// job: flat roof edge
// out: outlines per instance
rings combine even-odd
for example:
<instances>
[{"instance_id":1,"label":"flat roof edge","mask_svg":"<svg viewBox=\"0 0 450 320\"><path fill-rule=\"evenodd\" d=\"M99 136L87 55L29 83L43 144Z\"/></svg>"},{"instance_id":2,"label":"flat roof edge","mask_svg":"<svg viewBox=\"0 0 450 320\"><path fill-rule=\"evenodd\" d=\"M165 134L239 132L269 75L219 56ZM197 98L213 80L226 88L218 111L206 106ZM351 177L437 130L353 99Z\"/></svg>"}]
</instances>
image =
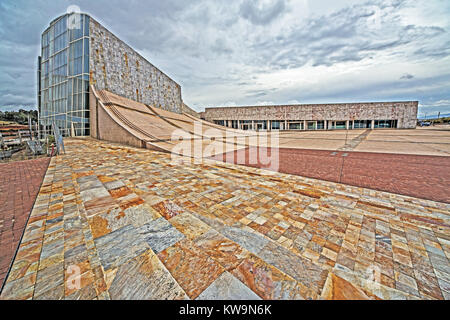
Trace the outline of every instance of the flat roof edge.
<instances>
[{"instance_id":1,"label":"flat roof edge","mask_svg":"<svg viewBox=\"0 0 450 320\"><path fill-rule=\"evenodd\" d=\"M346 105L367 104L384 104L405 103L419 103L419 101L387 101L383 102L354 102L332 103L324 103L316 104L312 103L308 104L288 104L272 105L246 106L233 106L211 107L205 107L205 111L207 110L227 108L252 108L273 107L284 107L305 106L317 106L338 105Z\"/></svg>"}]
</instances>

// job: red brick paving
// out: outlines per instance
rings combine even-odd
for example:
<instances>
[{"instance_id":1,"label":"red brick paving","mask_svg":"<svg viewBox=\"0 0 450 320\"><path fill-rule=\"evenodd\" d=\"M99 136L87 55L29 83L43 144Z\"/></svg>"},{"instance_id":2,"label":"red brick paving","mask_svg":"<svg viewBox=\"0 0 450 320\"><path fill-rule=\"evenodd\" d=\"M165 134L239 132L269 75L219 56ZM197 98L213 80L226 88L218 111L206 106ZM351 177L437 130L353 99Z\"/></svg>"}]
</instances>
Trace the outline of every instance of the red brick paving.
<instances>
[{"instance_id":1,"label":"red brick paving","mask_svg":"<svg viewBox=\"0 0 450 320\"><path fill-rule=\"evenodd\" d=\"M11 261L18 246L36 197L48 166L50 158L41 158L32 160L12 162L0 164L0 288L1 288L9 268Z\"/></svg>"},{"instance_id":2,"label":"red brick paving","mask_svg":"<svg viewBox=\"0 0 450 320\"><path fill-rule=\"evenodd\" d=\"M297 175L383 191L442 202L450 203L450 157L381 153L356 152L319 150L279 148L279 172ZM234 160L228 159L226 161L261 168L267 168L267 166L259 164L250 164L249 155L258 151L256 147L252 147L234 152ZM270 155L272 150L260 147L259 152ZM225 161L226 153L213 157L213 159ZM236 161L240 157L245 158L245 163Z\"/></svg>"}]
</instances>

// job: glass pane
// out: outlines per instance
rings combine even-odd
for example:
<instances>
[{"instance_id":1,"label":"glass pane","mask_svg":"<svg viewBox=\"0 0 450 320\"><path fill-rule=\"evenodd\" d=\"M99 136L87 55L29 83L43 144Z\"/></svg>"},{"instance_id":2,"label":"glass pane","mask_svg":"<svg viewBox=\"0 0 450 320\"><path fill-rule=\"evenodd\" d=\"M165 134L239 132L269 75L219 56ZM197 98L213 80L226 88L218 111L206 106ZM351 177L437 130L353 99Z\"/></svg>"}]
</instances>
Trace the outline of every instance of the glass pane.
<instances>
[{"instance_id":1,"label":"glass pane","mask_svg":"<svg viewBox=\"0 0 450 320\"><path fill-rule=\"evenodd\" d=\"M90 20L88 16L84 16L84 34L85 36L89 36L89 20Z\"/></svg>"}]
</instances>

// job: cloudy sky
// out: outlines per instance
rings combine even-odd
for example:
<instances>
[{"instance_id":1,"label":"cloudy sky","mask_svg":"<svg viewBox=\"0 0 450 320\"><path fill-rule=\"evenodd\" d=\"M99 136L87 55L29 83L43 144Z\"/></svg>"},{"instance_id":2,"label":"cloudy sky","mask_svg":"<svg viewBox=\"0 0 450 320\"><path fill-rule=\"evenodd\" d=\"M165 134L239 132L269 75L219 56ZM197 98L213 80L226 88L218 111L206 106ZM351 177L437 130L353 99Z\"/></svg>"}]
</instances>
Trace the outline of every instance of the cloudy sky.
<instances>
[{"instance_id":1,"label":"cloudy sky","mask_svg":"<svg viewBox=\"0 0 450 320\"><path fill-rule=\"evenodd\" d=\"M218 106L373 101L420 100L420 114L450 113L450 0L397 0L387 1L371 0L366 2L359 0L166 0L137 1L107 0L58 1L30 0L0 0L0 107L0 111L19 106L36 104L36 58L39 53L40 35L52 19L65 12L70 5L76 5L99 21L181 85L184 102L199 111L208 106Z\"/></svg>"}]
</instances>

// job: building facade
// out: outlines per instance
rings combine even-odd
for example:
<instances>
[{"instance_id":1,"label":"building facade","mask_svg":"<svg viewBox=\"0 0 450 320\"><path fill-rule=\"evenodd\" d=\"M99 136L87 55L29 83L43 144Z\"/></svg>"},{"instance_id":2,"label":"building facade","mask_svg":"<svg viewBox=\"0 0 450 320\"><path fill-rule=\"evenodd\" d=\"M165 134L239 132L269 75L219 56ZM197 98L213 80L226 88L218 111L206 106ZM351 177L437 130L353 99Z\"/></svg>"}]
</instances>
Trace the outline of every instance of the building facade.
<instances>
[{"instance_id":1,"label":"building facade","mask_svg":"<svg viewBox=\"0 0 450 320\"><path fill-rule=\"evenodd\" d=\"M402 102L382 102L360 103L326 104L312 104L265 106L224 107L214 108L206 108L201 117L208 121L228 127L245 130L318 130L366 128L370 129L387 128L415 128L417 120L418 101L404 101Z\"/></svg>"},{"instance_id":2,"label":"building facade","mask_svg":"<svg viewBox=\"0 0 450 320\"><path fill-rule=\"evenodd\" d=\"M87 14L75 13L68 13L54 19L42 34L41 43L41 55L38 59L38 92L39 122L41 131L44 135L50 133L52 124L56 124L65 136L73 135L82 136L90 134L89 129L90 116L89 111L89 97L90 85L94 85L99 90L105 89L125 97L167 110L174 112L181 113L182 109L181 86L174 81Z\"/></svg>"}]
</instances>

